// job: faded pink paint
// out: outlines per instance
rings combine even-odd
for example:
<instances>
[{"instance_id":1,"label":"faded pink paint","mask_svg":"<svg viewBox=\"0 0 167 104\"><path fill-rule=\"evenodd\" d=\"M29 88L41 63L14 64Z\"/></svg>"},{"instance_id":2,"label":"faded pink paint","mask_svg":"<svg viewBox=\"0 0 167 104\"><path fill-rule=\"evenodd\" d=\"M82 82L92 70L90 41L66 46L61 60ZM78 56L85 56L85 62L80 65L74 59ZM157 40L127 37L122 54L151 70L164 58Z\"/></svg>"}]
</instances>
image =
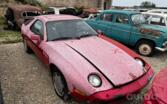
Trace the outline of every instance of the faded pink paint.
<instances>
[{"instance_id":1,"label":"faded pink paint","mask_svg":"<svg viewBox=\"0 0 167 104\"><path fill-rule=\"evenodd\" d=\"M75 88L83 92L88 96L92 96L90 98L94 99L100 95L101 96L106 96L105 92L110 93L106 90L111 90L115 92L112 97L109 97L108 100L112 98L117 95L117 92L112 85L101 73L86 60L83 58L85 57L89 60L112 82L116 86L122 85L125 84L130 83L130 86L135 89L134 90L128 89L127 91L127 88L123 90L119 89L119 92L123 92L120 94L128 94L140 89L144 87L148 82L148 81L153 74L152 68L146 63L146 66L149 66L149 69L148 69L150 73L146 73L146 74L140 82L138 87L136 82L131 83L129 82L133 81L145 74L141 66L136 62L134 58L139 56L134 54L133 54L134 56L133 57L128 54L134 52L128 51L127 50L128 53L124 52L123 50L118 47L119 45L114 44L97 36L94 36L85 38L69 40L63 40L46 42L47 39L46 30L45 28L44 40L38 45L35 43L37 47L41 49L49 59L49 64L53 64L55 65L60 69L64 76L68 85L69 90L72 94L74 89ZM72 16L62 15L49 15L47 16L40 16L35 18L30 24L26 26L24 25L22 26L22 30L23 38L24 38L28 37L27 41L33 42L31 40L32 31L31 33L30 28L30 27L35 20L37 19L42 20L44 24L49 21L72 20L76 19L80 19L80 18ZM101 77L102 81L102 86L98 88L92 87L88 81L88 75L92 73L95 73ZM94 95L93 94L97 93L103 91L103 93L102 94ZM75 50L84 55L84 57L77 53ZM33 47L31 44L27 44L32 48ZM128 85L126 85L122 87L128 87ZM144 80L144 83L141 82ZM37 54L39 53L41 52L37 52ZM89 97L88 100L90 100ZM136 89L134 88L137 87Z\"/></svg>"}]
</instances>

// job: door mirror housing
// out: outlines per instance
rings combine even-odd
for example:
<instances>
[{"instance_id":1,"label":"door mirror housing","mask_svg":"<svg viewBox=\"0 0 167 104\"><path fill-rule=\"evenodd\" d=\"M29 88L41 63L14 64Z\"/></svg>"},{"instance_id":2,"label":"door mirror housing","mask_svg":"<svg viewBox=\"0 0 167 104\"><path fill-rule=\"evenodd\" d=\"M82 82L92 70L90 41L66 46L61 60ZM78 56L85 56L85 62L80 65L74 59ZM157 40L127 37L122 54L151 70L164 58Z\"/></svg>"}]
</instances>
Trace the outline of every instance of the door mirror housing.
<instances>
[{"instance_id":1,"label":"door mirror housing","mask_svg":"<svg viewBox=\"0 0 167 104\"><path fill-rule=\"evenodd\" d=\"M103 32L101 30L97 30L97 33L101 35L103 35Z\"/></svg>"},{"instance_id":2,"label":"door mirror housing","mask_svg":"<svg viewBox=\"0 0 167 104\"><path fill-rule=\"evenodd\" d=\"M39 35L31 35L31 40L37 41L36 42L36 44L39 45L41 41L41 39Z\"/></svg>"}]
</instances>

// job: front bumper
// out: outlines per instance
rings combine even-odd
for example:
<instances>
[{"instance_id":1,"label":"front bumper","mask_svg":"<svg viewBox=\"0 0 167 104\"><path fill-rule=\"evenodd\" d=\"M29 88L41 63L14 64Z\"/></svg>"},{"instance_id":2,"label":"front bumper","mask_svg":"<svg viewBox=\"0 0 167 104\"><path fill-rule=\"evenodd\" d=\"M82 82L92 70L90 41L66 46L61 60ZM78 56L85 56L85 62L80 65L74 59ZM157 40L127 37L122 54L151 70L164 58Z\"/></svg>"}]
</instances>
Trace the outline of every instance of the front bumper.
<instances>
[{"instance_id":1,"label":"front bumper","mask_svg":"<svg viewBox=\"0 0 167 104\"><path fill-rule=\"evenodd\" d=\"M163 47L165 48L158 47L155 47L156 49L163 52L167 51L167 41L163 43Z\"/></svg>"},{"instance_id":2,"label":"front bumper","mask_svg":"<svg viewBox=\"0 0 167 104\"><path fill-rule=\"evenodd\" d=\"M129 94L131 94L137 92L146 86L152 78L154 74L153 70L150 68L148 72L142 77L136 81L127 85L123 86L119 88L116 88L104 91L98 92L90 96L89 96L87 100L92 104L93 102L93 104L99 102L107 102L115 99L121 97L125 96Z\"/></svg>"},{"instance_id":3,"label":"front bumper","mask_svg":"<svg viewBox=\"0 0 167 104\"><path fill-rule=\"evenodd\" d=\"M162 52L163 52L167 51L167 47L165 48L156 47L156 49Z\"/></svg>"}]
</instances>

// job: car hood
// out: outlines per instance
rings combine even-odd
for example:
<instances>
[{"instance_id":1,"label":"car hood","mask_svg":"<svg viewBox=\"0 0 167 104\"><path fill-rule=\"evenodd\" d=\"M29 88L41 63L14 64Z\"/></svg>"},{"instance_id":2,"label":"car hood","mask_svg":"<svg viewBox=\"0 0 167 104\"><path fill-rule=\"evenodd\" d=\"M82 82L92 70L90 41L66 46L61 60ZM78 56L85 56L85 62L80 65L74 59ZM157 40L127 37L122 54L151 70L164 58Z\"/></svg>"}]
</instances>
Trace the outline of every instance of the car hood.
<instances>
[{"instance_id":1,"label":"car hood","mask_svg":"<svg viewBox=\"0 0 167 104\"><path fill-rule=\"evenodd\" d=\"M49 43L51 47L55 50L59 50L59 48L55 45L59 43L64 44L64 51L69 52L68 54L74 55L73 53L78 54L85 60L91 65L99 72L107 78L115 86L119 86L130 82L138 78L144 74L144 72L141 66L135 61L133 57L129 56L128 54L117 47L115 45L111 44L104 40L98 37L94 36L95 37L90 37L79 39L74 40L70 40L55 42L57 41ZM89 72L91 72L91 69L88 68ZM81 66L77 69L80 70ZM73 51L69 51L69 49L71 50ZM72 60L70 61L74 61L76 60ZM74 63L77 64L78 62ZM60 53L63 54L63 52Z\"/></svg>"}]
</instances>

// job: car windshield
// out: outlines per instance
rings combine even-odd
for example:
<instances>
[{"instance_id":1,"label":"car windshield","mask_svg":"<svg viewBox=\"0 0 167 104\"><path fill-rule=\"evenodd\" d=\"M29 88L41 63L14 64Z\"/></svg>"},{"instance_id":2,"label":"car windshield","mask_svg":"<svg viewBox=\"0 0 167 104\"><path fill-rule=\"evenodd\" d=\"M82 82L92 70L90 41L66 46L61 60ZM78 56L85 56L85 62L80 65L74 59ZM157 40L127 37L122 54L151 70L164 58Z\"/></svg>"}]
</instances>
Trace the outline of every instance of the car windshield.
<instances>
[{"instance_id":1,"label":"car windshield","mask_svg":"<svg viewBox=\"0 0 167 104\"><path fill-rule=\"evenodd\" d=\"M83 37L92 36L96 36L97 34L97 32L90 27L87 23L82 20L64 20L62 21L53 21L49 22L46 24L47 32L48 41L51 41L63 39L74 39Z\"/></svg>"},{"instance_id":2,"label":"car windshield","mask_svg":"<svg viewBox=\"0 0 167 104\"><path fill-rule=\"evenodd\" d=\"M147 22L143 14L135 14L131 16L132 22L135 24L143 24Z\"/></svg>"}]
</instances>

